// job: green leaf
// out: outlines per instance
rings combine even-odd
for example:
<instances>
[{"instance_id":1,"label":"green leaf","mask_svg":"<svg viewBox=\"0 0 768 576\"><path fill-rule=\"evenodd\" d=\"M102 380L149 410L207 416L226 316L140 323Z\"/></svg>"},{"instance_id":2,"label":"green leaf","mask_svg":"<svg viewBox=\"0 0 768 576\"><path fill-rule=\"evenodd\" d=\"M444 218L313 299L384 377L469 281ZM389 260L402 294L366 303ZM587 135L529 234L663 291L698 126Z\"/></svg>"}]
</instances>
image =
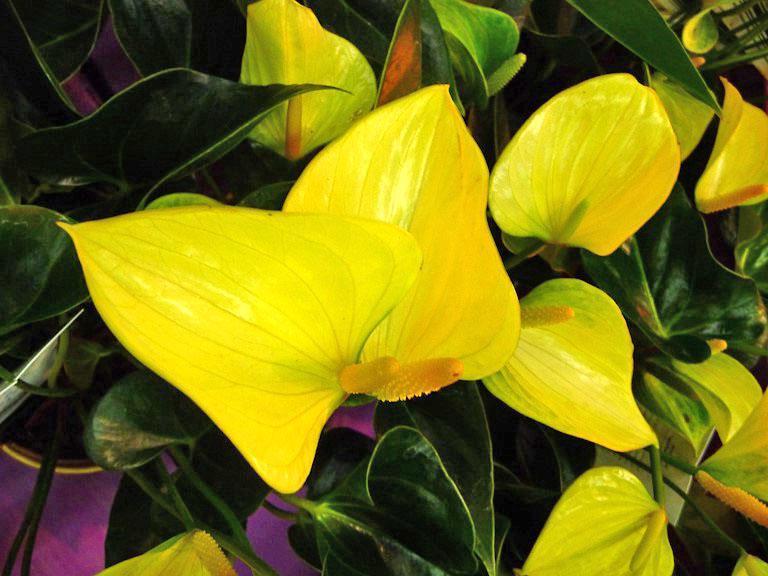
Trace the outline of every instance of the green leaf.
<instances>
[{"instance_id":1,"label":"green leaf","mask_svg":"<svg viewBox=\"0 0 768 576\"><path fill-rule=\"evenodd\" d=\"M185 0L192 17L192 49L191 56L192 68L198 71L235 81L239 78L246 33L246 22L243 14L237 6L240 0L213 2L209 0Z\"/></svg>"},{"instance_id":2,"label":"green leaf","mask_svg":"<svg viewBox=\"0 0 768 576\"><path fill-rule=\"evenodd\" d=\"M324 573L353 574L358 573L373 576L443 576L475 573L478 566L473 554L474 533L472 522L460 494L449 477L435 449L420 432L412 428L396 427L381 438L370 460L363 494L337 490L310 506L320 557L325 559Z\"/></svg>"},{"instance_id":3,"label":"green leaf","mask_svg":"<svg viewBox=\"0 0 768 576\"><path fill-rule=\"evenodd\" d=\"M15 2L18 13L33 42L37 47L42 57L60 81L64 81L79 70L92 51L100 28L102 13L102 0L38 0Z\"/></svg>"},{"instance_id":4,"label":"green leaf","mask_svg":"<svg viewBox=\"0 0 768 576\"><path fill-rule=\"evenodd\" d=\"M702 362L711 355L707 339L722 339L726 342L752 344L761 336L766 324L765 310L755 284L750 280L734 273L719 264L711 254L703 221L687 199L679 184L662 208L637 234L609 256L600 257L582 250L582 258L587 271L597 284L617 302L625 315L662 351L684 362Z\"/></svg>"},{"instance_id":5,"label":"green leaf","mask_svg":"<svg viewBox=\"0 0 768 576\"><path fill-rule=\"evenodd\" d=\"M0 0L0 68L4 81L8 83L15 101L16 113L18 117L35 125L47 125L51 123L64 123L76 117L74 106L60 85L53 71L31 38L17 12L14 0Z\"/></svg>"},{"instance_id":6,"label":"green leaf","mask_svg":"<svg viewBox=\"0 0 768 576\"><path fill-rule=\"evenodd\" d=\"M487 106L488 98L506 84L502 79L510 80L523 64L513 59L518 45L519 37L517 26L512 17L500 11L470 3L463 0L430 0L444 31L454 66L463 81L462 97L483 109ZM490 79L499 73L494 80L494 86L490 86Z\"/></svg>"},{"instance_id":7,"label":"green leaf","mask_svg":"<svg viewBox=\"0 0 768 576\"><path fill-rule=\"evenodd\" d=\"M192 48L192 27L191 12L184 0L107 0L112 14L115 33L119 41L138 70L145 76L164 69L179 67L190 67Z\"/></svg>"},{"instance_id":8,"label":"green leaf","mask_svg":"<svg viewBox=\"0 0 768 576\"><path fill-rule=\"evenodd\" d=\"M701 75L692 63L679 39L666 23L661 15L649 0L622 0L620 10L616 4L602 0L568 0L568 2L604 31L649 64L678 82L694 96L719 113L720 107Z\"/></svg>"},{"instance_id":9,"label":"green leaf","mask_svg":"<svg viewBox=\"0 0 768 576\"><path fill-rule=\"evenodd\" d=\"M263 186L248 195L239 202L239 205L268 210L281 210L284 202L295 181L288 181L286 182L278 182Z\"/></svg>"},{"instance_id":10,"label":"green leaf","mask_svg":"<svg viewBox=\"0 0 768 576\"><path fill-rule=\"evenodd\" d=\"M321 436L311 471L307 481L307 497L311 499L321 498L335 490L360 463L368 458L373 451L374 443L372 439L365 435L349 428L335 428L325 431Z\"/></svg>"},{"instance_id":11,"label":"green leaf","mask_svg":"<svg viewBox=\"0 0 768 576\"><path fill-rule=\"evenodd\" d=\"M63 366L65 372L70 382L78 389L85 390L91 386L98 363L103 359L111 355L113 351L98 342L77 337L73 335L70 340Z\"/></svg>"},{"instance_id":12,"label":"green leaf","mask_svg":"<svg viewBox=\"0 0 768 576\"><path fill-rule=\"evenodd\" d=\"M89 457L102 468L113 470L135 468L153 459L169 446L194 443L210 426L210 421L189 399L154 374L144 371L136 371L124 377L110 389L94 408L87 423L84 435L84 441Z\"/></svg>"},{"instance_id":13,"label":"green leaf","mask_svg":"<svg viewBox=\"0 0 768 576\"><path fill-rule=\"evenodd\" d=\"M110 100L88 118L66 126L38 131L21 140L18 147L19 160L42 180L76 185L94 182L109 182L121 188L144 185L154 188L167 181L192 171L219 158L242 141L261 119L284 100L314 88L306 86L246 86L186 69L176 69L158 73L133 85Z\"/></svg>"},{"instance_id":14,"label":"green leaf","mask_svg":"<svg viewBox=\"0 0 768 576\"><path fill-rule=\"evenodd\" d=\"M685 48L694 53L701 54L708 52L716 46L719 39L718 23L713 16L712 12L717 8L726 8L730 5L738 3L738 0L715 0L709 3L705 8L692 16L684 25L682 33L682 40Z\"/></svg>"},{"instance_id":15,"label":"green leaf","mask_svg":"<svg viewBox=\"0 0 768 576\"><path fill-rule=\"evenodd\" d=\"M26 174L20 169L16 160L14 146L21 132L18 123L13 120L11 102L0 93L0 206L10 204L18 203L21 197L25 196L31 186Z\"/></svg>"},{"instance_id":16,"label":"green leaf","mask_svg":"<svg viewBox=\"0 0 768 576\"><path fill-rule=\"evenodd\" d=\"M491 576L496 574L495 532L493 502L493 465L491 443L485 412L476 384L472 382L459 382L439 392L406 402L378 404L375 415L375 425L377 434L381 435L394 427L402 425L417 428L435 448L449 476L456 485L467 506L475 527L475 550Z\"/></svg>"},{"instance_id":17,"label":"green leaf","mask_svg":"<svg viewBox=\"0 0 768 576\"><path fill-rule=\"evenodd\" d=\"M56 316L76 306L85 300L88 295L81 269L71 242L65 233L57 226L55 222L72 222L65 217L45 208L33 206L8 205L0 208L0 276L3 280L3 287L0 291L0 335L22 325Z\"/></svg>"},{"instance_id":18,"label":"green leaf","mask_svg":"<svg viewBox=\"0 0 768 576\"><path fill-rule=\"evenodd\" d=\"M379 106L418 90L422 85L422 61L421 16L423 3L419 0L405 0L393 34L383 71L379 82L377 100Z\"/></svg>"},{"instance_id":19,"label":"green leaf","mask_svg":"<svg viewBox=\"0 0 768 576\"><path fill-rule=\"evenodd\" d=\"M145 206L145 210L156 209L171 208L175 207L195 205L212 205L210 206L221 205L216 200L202 194L179 192L165 195L157 198Z\"/></svg>"},{"instance_id":20,"label":"green leaf","mask_svg":"<svg viewBox=\"0 0 768 576\"><path fill-rule=\"evenodd\" d=\"M738 240L735 250L735 254L737 270L754 280L761 292L768 293L768 201L752 206L743 206L739 208Z\"/></svg>"}]
</instances>

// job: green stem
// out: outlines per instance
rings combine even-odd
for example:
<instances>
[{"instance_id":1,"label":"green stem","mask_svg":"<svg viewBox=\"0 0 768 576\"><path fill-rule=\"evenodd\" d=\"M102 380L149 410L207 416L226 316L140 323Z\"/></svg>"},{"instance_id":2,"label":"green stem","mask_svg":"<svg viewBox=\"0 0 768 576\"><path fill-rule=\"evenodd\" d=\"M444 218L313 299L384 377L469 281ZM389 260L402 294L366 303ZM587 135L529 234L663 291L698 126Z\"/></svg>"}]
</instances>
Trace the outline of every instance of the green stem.
<instances>
[{"instance_id":1,"label":"green stem","mask_svg":"<svg viewBox=\"0 0 768 576\"><path fill-rule=\"evenodd\" d=\"M60 442L61 433L63 429L63 416L60 408L57 417L57 423L54 435L43 456L34 489L24 516L10 549L2 572L2 576L10 576L20 549L26 538L22 563L22 574L28 575L30 570L32 555L40 520L50 489L54 475Z\"/></svg>"},{"instance_id":2,"label":"green stem","mask_svg":"<svg viewBox=\"0 0 768 576\"><path fill-rule=\"evenodd\" d=\"M221 189L216 181L212 176L207 168L200 169L200 171L204 179L209 186L215 194L218 200L224 200L224 195Z\"/></svg>"},{"instance_id":3,"label":"green stem","mask_svg":"<svg viewBox=\"0 0 768 576\"><path fill-rule=\"evenodd\" d=\"M129 469L124 471L153 501L170 514L179 520L183 521L180 513L172 504L167 501L165 497L143 473L137 469Z\"/></svg>"},{"instance_id":4,"label":"green stem","mask_svg":"<svg viewBox=\"0 0 768 576\"><path fill-rule=\"evenodd\" d=\"M745 552L739 543L725 533L714 521L707 513L703 511L695 501L680 487L666 477L662 477L665 484L681 498L688 505L693 509L720 539L740 555ZM648 472L652 472L651 468L639 460L625 453L615 452L616 454Z\"/></svg>"},{"instance_id":5,"label":"green stem","mask_svg":"<svg viewBox=\"0 0 768 576\"><path fill-rule=\"evenodd\" d=\"M169 450L174 460L193 485L218 511L227 524L232 534L242 546L249 548L250 544L244 529L240 521L229 505L217 494L208 485L198 474L182 451L176 446L171 446Z\"/></svg>"},{"instance_id":6,"label":"green stem","mask_svg":"<svg viewBox=\"0 0 768 576\"><path fill-rule=\"evenodd\" d=\"M697 467L686 462L670 454L660 451L661 460L674 467L692 476L694 476L698 471Z\"/></svg>"},{"instance_id":7,"label":"green stem","mask_svg":"<svg viewBox=\"0 0 768 576\"><path fill-rule=\"evenodd\" d=\"M67 398L76 395L79 391L69 388L49 388L41 386L33 386L19 379L14 385L21 390L30 394L40 396L52 398Z\"/></svg>"},{"instance_id":8,"label":"green stem","mask_svg":"<svg viewBox=\"0 0 768 576\"><path fill-rule=\"evenodd\" d=\"M15 379L15 375L11 372L6 369L2 366L0 366L0 379L1 379L7 382L11 382Z\"/></svg>"},{"instance_id":9,"label":"green stem","mask_svg":"<svg viewBox=\"0 0 768 576\"><path fill-rule=\"evenodd\" d=\"M745 343L735 342L729 342L728 344L729 348L748 354L759 356L768 356L768 348L760 346L756 346Z\"/></svg>"},{"instance_id":10,"label":"green stem","mask_svg":"<svg viewBox=\"0 0 768 576\"><path fill-rule=\"evenodd\" d=\"M277 572L263 560L260 558L251 550L250 545L244 547L229 536L213 529L204 526L204 529L219 543L222 548L242 561L253 571L254 576L279 576Z\"/></svg>"},{"instance_id":11,"label":"green stem","mask_svg":"<svg viewBox=\"0 0 768 576\"><path fill-rule=\"evenodd\" d=\"M180 514L182 523L187 531L192 530L195 526L195 521L189 509L183 500L175 485L173 478L170 475L161 458L159 457L155 459L155 465L161 480L167 489L176 508Z\"/></svg>"},{"instance_id":12,"label":"green stem","mask_svg":"<svg viewBox=\"0 0 768 576\"><path fill-rule=\"evenodd\" d=\"M297 514L283 509L277 506L266 500L264 500L262 505L268 512L277 517L285 520L296 521L297 517Z\"/></svg>"},{"instance_id":13,"label":"green stem","mask_svg":"<svg viewBox=\"0 0 768 576\"><path fill-rule=\"evenodd\" d=\"M47 379L48 387L52 389L56 387L56 383L67 353L70 339L68 329L60 335L54 362L51 368Z\"/></svg>"},{"instance_id":14,"label":"green stem","mask_svg":"<svg viewBox=\"0 0 768 576\"><path fill-rule=\"evenodd\" d=\"M704 71L713 70L719 70L725 68L760 59L768 56L768 48L752 52L745 54L741 54L728 58L709 62L700 68Z\"/></svg>"},{"instance_id":15,"label":"green stem","mask_svg":"<svg viewBox=\"0 0 768 576\"><path fill-rule=\"evenodd\" d=\"M276 496L277 496L286 503L299 509L304 510L313 515L317 510L317 505L310 501L295 495L296 494L284 494L275 492Z\"/></svg>"},{"instance_id":16,"label":"green stem","mask_svg":"<svg viewBox=\"0 0 768 576\"><path fill-rule=\"evenodd\" d=\"M645 61L642 61L642 65L645 85L650 87L651 85L651 73L650 69L648 65Z\"/></svg>"},{"instance_id":17,"label":"green stem","mask_svg":"<svg viewBox=\"0 0 768 576\"><path fill-rule=\"evenodd\" d=\"M503 262L506 269L511 270L529 258L535 255L545 248L546 244L540 241L535 241L518 253L507 256Z\"/></svg>"},{"instance_id":18,"label":"green stem","mask_svg":"<svg viewBox=\"0 0 768 576\"><path fill-rule=\"evenodd\" d=\"M660 452L659 448L655 446L649 446L647 449L650 457L652 481L654 498L658 503L659 505L664 506L665 502L665 496L664 485Z\"/></svg>"}]
</instances>

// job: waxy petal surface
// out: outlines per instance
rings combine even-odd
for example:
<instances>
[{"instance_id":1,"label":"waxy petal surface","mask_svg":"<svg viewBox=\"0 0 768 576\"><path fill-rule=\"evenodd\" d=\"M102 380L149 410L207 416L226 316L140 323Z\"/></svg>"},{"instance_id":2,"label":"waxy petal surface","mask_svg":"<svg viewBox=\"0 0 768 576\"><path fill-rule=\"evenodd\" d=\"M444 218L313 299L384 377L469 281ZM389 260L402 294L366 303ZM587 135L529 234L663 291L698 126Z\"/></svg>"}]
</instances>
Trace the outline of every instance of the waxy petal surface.
<instances>
[{"instance_id":1,"label":"waxy petal surface","mask_svg":"<svg viewBox=\"0 0 768 576\"><path fill-rule=\"evenodd\" d=\"M587 80L553 97L530 117L501 154L492 172L489 203L494 218L503 231L513 236L538 238L548 243L583 247L599 255L610 254L635 232L661 207L673 188L680 167L680 152L674 132L660 99L653 90L640 84L629 74L611 74Z\"/></svg>"},{"instance_id":2,"label":"waxy petal surface","mask_svg":"<svg viewBox=\"0 0 768 576\"><path fill-rule=\"evenodd\" d=\"M519 335L519 304L492 239L485 216L488 172L484 159L451 100L447 86L430 86L373 111L320 153L307 167L287 198L284 210L355 215L390 222L410 231L420 244L424 259L421 273L408 295L374 333L363 351L365 360L391 356L404 363L436 358L456 358L464 364L463 379L481 378L499 370L513 352Z\"/></svg>"},{"instance_id":3,"label":"waxy petal surface","mask_svg":"<svg viewBox=\"0 0 768 576\"><path fill-rule=\"evenodd\" d=\"M79 255L93 301L110 329L134 356L194 400L228 436L267 483L283 493L298 490L309 472L320 431L330 415L346 397L337 380L341 368L357 361L367 336L409 289L421 260L413 237L391 225L351 218L276 213L244 208L198 206L143 212L68 227Z\"/></svg>"},{"instance_id":4,"label":"waxy petal surface","mask_svg":"<svg viewBox=\"0 0 768 576\"><path fill-rule=\"evenodd\" d=\"M373 72L365 58L355 46L343 38L323 29L312 11L293 0L260 0L248 6L247 35L240 80L247 84L261 85L274 84L315 84L335 87L342 90L323 90L297 97L287 104L283 104L263 120L253 131L252 137L261 144L292 158L298 158L338 136L357 118L372 109L376 96L376 82ZM287 127L287 113L290 105L296 106L291 126Z\"/></svg>"},{"instance_id":5,"label":"waxy petal surface","mask_svg":"<svg viewBox=\"0 0 768 576\"><path fill-rule=\"evenodd\" d=\"M524 323L517 349L501 371L484 379L485 385L493 394L516 410L562 432L583 438L615 450L627 451L657 444L656 436L641 414L632 394L633 346L626 323L618 307L604 292L582 281L573 279L558 279L543 283L522 299L521 304L524 318L529 310L568 307L573 310L573 317L563 322L527 327Z\"/></svg>"},{"instance_id":6,"label":"waxy petal surface","mask_svg":"<svg viewBox=\"0 0 768 576\"><path fill-rule=\"evenodd\" d=\"M663 75L658 73L653 75L650 86L656 91L664 106L678 140L681 150L681 159L685 160L693 151L701 140L714 115L714 110L710 107L691 95L681 86Z\"/></svg>"},{"instance_id":7,"label":"waxy petal surface","mask_svg":"<svg viewBox=\"0 0 768 576\"><path fill-rule=\"evenodd\" d=\"M696 204L700 211L708 213L743 204L752 204L768 199L768 115L757 107L744 101L736 88L724 78L721 78L725 91L723 110L714 147L707 165L696 186L695 193Z\"/></svg>"},{"instance_id":8,"label":"waxy petal surface","mask_svg":"<svg viewBox=\"0 0 768 576\"><path fill-rule=\"evenodd\" d=\"M645 576L668 576L672 574L674 561L666 530L666 522L660 525L661 508L650 496L639 479L627 470L617 467L592 468L578 478L564 493L555 507L522 569L523 576Z\"/></svg>"}]
</instances>

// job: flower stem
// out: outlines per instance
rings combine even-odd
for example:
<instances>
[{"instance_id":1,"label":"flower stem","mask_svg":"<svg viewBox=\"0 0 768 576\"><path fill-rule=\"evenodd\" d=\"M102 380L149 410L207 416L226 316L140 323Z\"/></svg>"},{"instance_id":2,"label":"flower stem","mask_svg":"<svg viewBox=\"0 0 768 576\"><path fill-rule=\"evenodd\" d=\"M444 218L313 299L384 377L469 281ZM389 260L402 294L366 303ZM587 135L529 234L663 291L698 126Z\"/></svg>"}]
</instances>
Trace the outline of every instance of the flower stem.
<instances>
[{"instance_id":1,"label":"flower stem","mask_svg":"<svg viewBox=\"0 0 768 576\"><path fill-rule=\"evenodd\" d=\"M276 517L284 520L295 521L297 518L297 514L281 508L277 506L266 500L261 505L270 513Z\"/></svg>"},{"instance_id":2,"label":"flower stem","mask_svg":"<svg viewBox=\"0 0 768 576\"><path fill-rule=\"evenodd\" d=\"M161 480L167 489L176 508L181 516L181 520L186 530L192 530L195 526L195 521L189 509L183 500L174 482L161 458L157 457L154 462Z\"/></svg>"},{"instance_id":3,"label":"flower stem","mask_svg":"<svg viewBox=\"0 0 768 576\"><path fill-rule=\"evenodd\" d=\"M286 503L299 509L304 510L312 514L317 511L317 505L309 500L300 497L293 494L284 494L275 492L275 494Z\"/></svg>"},{"instance_id":4,"label":"flower stem","mask_svg":"<svg viewBox=\"0 0 768 576\"><path fill-rule=\"evenodd\" d=\"M665 502L665 494L660 451L658 447L654 446L649 446L647 449L649 453L651 466L652 483L653 487L654 499L658 502L660 506L664 506Z\"/></svg>"},{"instance_id":5,"label":"flower stem","mask_svg":"<svg viewBox=\"0 0 768 576\"><path fill-rule=\"evenodd\" d=\"M130 477L151 499L167 512L182 522L181 514L173 505L168 502L164 496L143 473L137 469L128 469L123 472Z\"/></svg>"},{"instance_id":6,"label":"flower stem","mask_svg":"<svg viewBox=\"0 0 768 576\"><path fill-rule=\"evenodd\" d=\"M546 245L542 241L532 242L517 254L512 254L503 259L504 266L507 270L511 270L522 263L529 258L539 253Z\"/></svg>"},{"instance_id":7,"label":"flower stem","mask_svg":"<svg viewBox=\"0 0 768 576\"><path fill-rule=\"evenodd\" d=\"M698 468L670 454L660 451L661 460L674 467L692 476L698 472Z\"/></svg>"},{"instance_id":8,"label":"flower stem","mask_svg":"<svg viewBox=\"0 0 768 576\"><path fill-rule=\"evenodd\" d=\"M188 478L192 484L217 510L225 521L232 534L241 546L246 547L250 547L249 541L241 523L229 505L217 494L208 485L198 474L182 451L176 446L171 446L169 450L174 460Z\"/></svg>"}]
</instances>

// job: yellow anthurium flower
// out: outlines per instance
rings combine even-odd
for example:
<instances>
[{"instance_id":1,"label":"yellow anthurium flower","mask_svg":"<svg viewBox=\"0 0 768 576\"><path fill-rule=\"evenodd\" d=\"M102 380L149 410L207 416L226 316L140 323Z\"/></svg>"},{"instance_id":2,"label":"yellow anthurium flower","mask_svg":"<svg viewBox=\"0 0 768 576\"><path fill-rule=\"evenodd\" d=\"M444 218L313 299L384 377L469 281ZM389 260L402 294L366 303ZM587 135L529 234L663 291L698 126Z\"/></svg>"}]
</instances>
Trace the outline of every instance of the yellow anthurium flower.
<instances>
[{"instance_id":1,"label":"yellow anthurium flower","mask_svg":"<svg viewBox=\"0 0 768 576\"><path fill-rule=\"evenodd\" d=\"M535 112L515 135L500 156L492 172L489 203L494 218L502 230L512 236L537 238L547 243L582 247L600 255L607 255L615 250L656 212L671 192L680 167L680 152L674 132L660 99L653 90L640 84L629 74L610 74L585 81L556 95Z\"/></svg>"},{"instance_id":2,"label":"yellow anthurium flower","mask_svg":"<svg viewBox=\"0 0 768 576\"><path fill-rule=\"evenodd\" d=\"M633 346L626 323L617 305L602 291L582 281L573 279L556 279L541 284L521 300L522 329L519 343L513 355L500 372L484 379L484 384L493 394L516 410L562 432L583 438L615 450L627 451L658 444L656 435L643 417L632 395Z\"/></svg>"},{"instance_id":3,"label":"yellow anthurium flower","mask_svg":"<svg viewBox=\"0 0 768 576\"><path fill-rule=\"evenodd\" d=\"M721 78L725 91L723 110L714 147L706 167L696 186L695 193L696 204L700 211L709 213L744 204L753 204L768 199L768 115L760 109L744 101L736 88L725 79Z\"/></svg>"},{"instance_id":4,"label":"yellow anthurium flower","mask_svg":"<svg viewBox=\"0 0 768 576\"><path fill-rule=\"evenodd\" d=\"M764 394L759 402L740 428L725 442L722 447L705 461L699 468L726 488L744 491L763 500L768 500L768 394ZM764 514L765 522L768 522L768 510Z\"/></svg>"},{"instance_id":5,"label":"yellow anthurium flower","mask_svg":"<svg viewBox=\"0 0 768 576\"><path fill-rule=\"evenodd\" d=\"M563 494L546 523L520 573L523 576L631 576L669 576L673 573L674 561L667 534L667 519L664 509L652 499L639 479L627 470L617 467L601 467L591 469L578 478Z\"/></svg>"},{"instance_id":6,"label":"yellow anthurium flower","mask_svg":"<svg viewBox=\"0 0 768 576\"><path fill-rule=\"evenodd\" d=\"M134 356L187 395L211 417L267 483L280 492L296 492L308 476L320 432L329 416L346 398L359 379L354 373L363 346L372 331L404 296L418 273L420 254L414 238L396 227L373 221L339 217L275 213L246 208L197 206L146 211L65 227L75 244L93 301L109 328ZM406 386L423 367L409 368L383 358L377 365L377 379L367 392L385 396Z\"/></svg>"},{"instance_id":7,"label":"yellow anthurium flower","mask_svg":"<svg viewBox=\"0 0 768 576\"><path fill-rule=\"evenodd\" d=\"M294 0L259 0L248 6L246 43L241 70L241 81L246 84L262 85L273 84L317 84L335 87L341 90L322 90L294 97L268 115L252 132L253 139L290 159L297 159L341 134L354 120L372 108L376 98L376 82L374 74L365 58L354 45L343 38L323 29L312 11Z\"/></svg>"},{"instance_id":8,"label":"yellow anthurium flower","mask_svg":"<svg viewBox=\"0 0 768 576\"><path fill-rule=\"evenodd\" d=\"M745 553L741 556L734 569L732 576L768 576L768 564L756 557Z\"/></svg>"},{"instance_id":9,"label":"yellow anthurium flower","mask_svg":"<svg viewBox=\"0 0 768 576\"><path fill-rule=\"evenodd\" d=\"M464 379L479 379L500 369L515 349L519 333L519 304L490 233L485 216L488 172L481 152L470 135L445 86L430 86L374 110L321 152L309 164L286 199L284 211L323 212L367 217L395 224L411 232L420 244L424 260L421 272L410 292L373 334L362 353L365 361L387 356L405 363L436 361L438 365L462 364Z\"/></svg>"},{"instance_id":10,"label":"yellow anthurium flower","mask_svg":"<svg viewBox=\"0 0 768 576\"><path fill-rule=\"evenodd\" d=\"M688 93L682 86L659 73L655 73L651 80L651 87L656 91L664 106L678 140L681 150L681 159L685 160L693 151L701 140L714 115L713 109Z\"/></svg>"},{"instance_id":11,"label":"yellow anthurium flower","mask_svg":"<svg viewBox=\"0 0 768 576\"><path fill-rule=\"evenodd\" d=\"M207 532L195 530L174 537L141 555L124 561L99 572L97 576L236 576L234 569L215 541Z\"/></svg>"}]
</instances>

